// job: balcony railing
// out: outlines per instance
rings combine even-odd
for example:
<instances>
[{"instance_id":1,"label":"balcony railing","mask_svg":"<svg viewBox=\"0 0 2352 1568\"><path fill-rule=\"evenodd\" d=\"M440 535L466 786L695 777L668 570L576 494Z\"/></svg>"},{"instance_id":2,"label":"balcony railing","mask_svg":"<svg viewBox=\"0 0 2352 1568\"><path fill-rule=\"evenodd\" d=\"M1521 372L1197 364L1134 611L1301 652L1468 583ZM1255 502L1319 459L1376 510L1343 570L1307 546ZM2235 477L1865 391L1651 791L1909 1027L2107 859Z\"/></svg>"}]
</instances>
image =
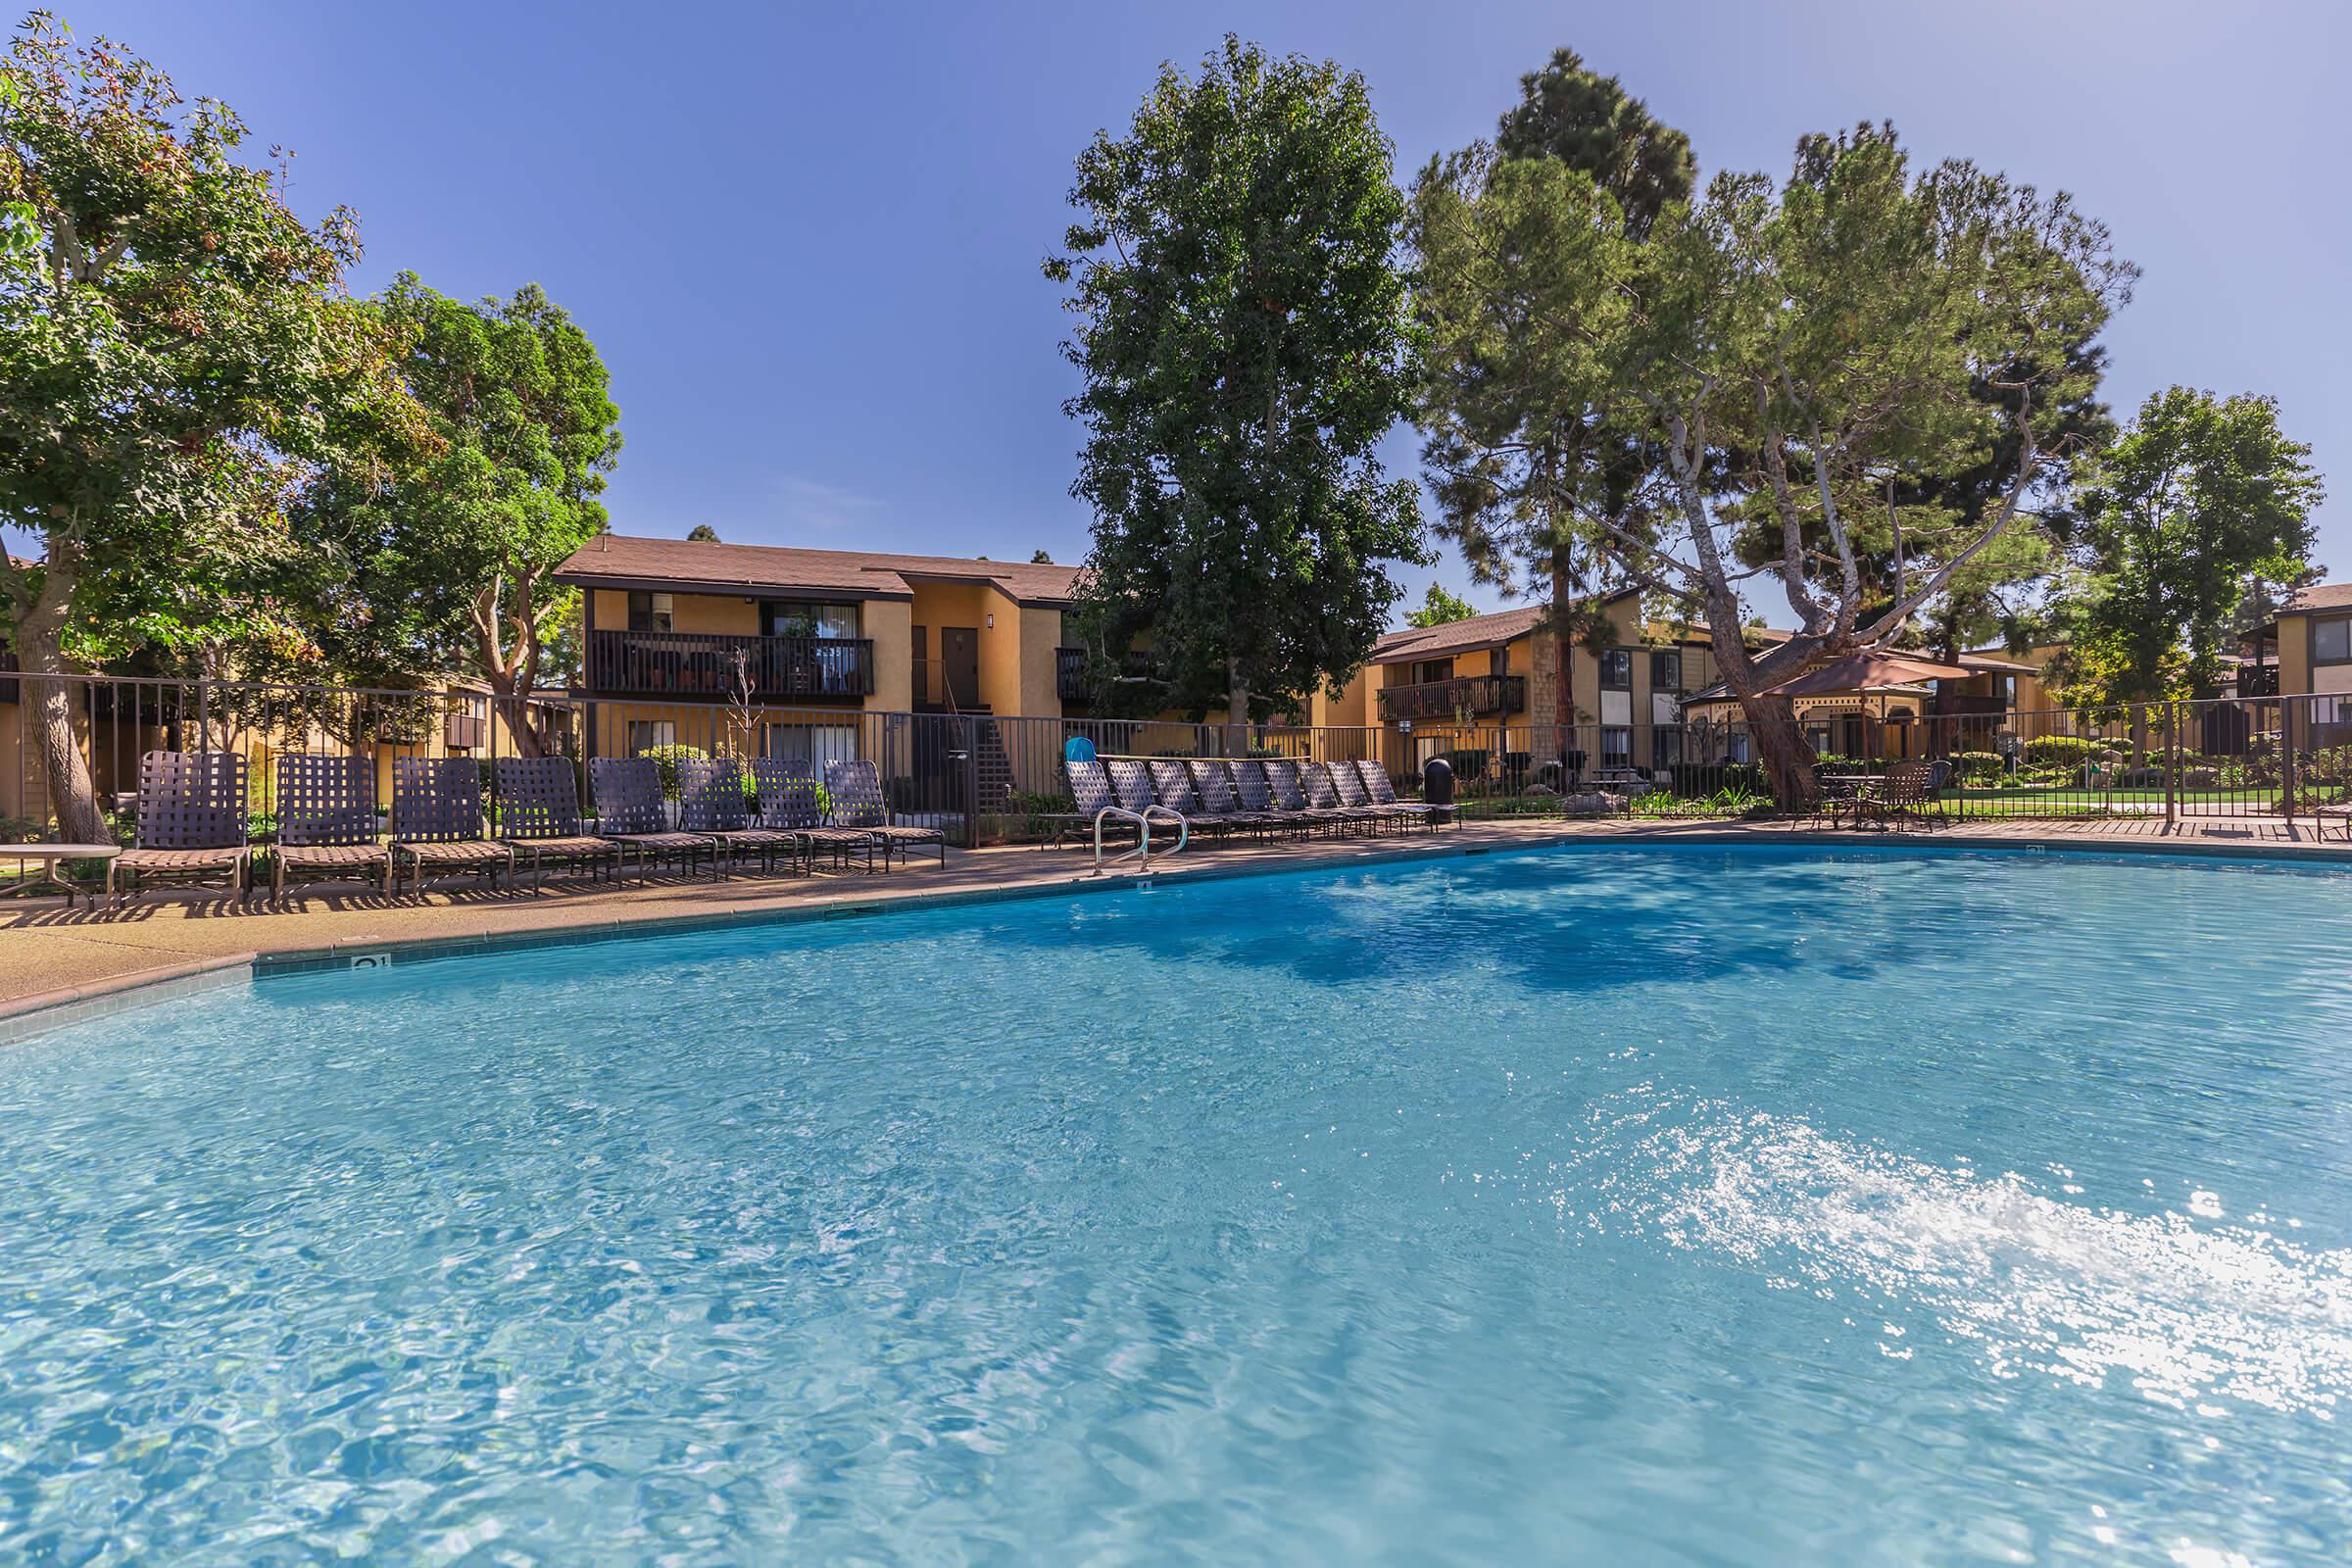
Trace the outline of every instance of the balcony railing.
<instances>
[{"instance_id":1,"label":"balcony railing","mask_svg":"<svg viewBox=\"0 0 2352 1568\"><path fill-rule=\"evenodd\" d=\"M1055 677L1057 699L1065 703L1090 701L1091 694L1084 677L1086 650L1080 647L1060 647L1055 650Z\"/></svg>"},{"instance_id":2,"label":"balcony railing","mask_svg":"<svg viewBox=\"0 0 2352 1568\"><path fill-rule=\"evenodd\" d=\"M1386 720L1448 719L1462 713L1478 716L1522 711L1526 705L1526 677L1506 675L1502 676L1477 676L1385 688L1378 693L1381 717Z\"/></svg>"},{"instance_id":3,"label":"balcony railing","mask_svg":"<svg viewBox=\"0 0 2352 1568\"><path fill-rule=\"evenodd\" d=\"M2240 698L2273 697L2279 695L2279 667L2275 664L2239 665L2236 695Z\"/></svg>"},{"instance_id":4,"label":"balcony railing","mask_svg":"<svg viewBox=\"0 0 2352 1568\"><path fill-rule=\"evenodd\" d=\"M453 712L445 715L443 721L443 735L445 747L452 750L471 750L481 748L486 742L488 727L486 718L470 713Z\"/></svg>"},{"instance_id":5,"label":"balcony railing","mask_svg":"<svg viewBox=\"0 0 2352 1568\"><path fill-rule=\"evenodd\" d=\"M590 690L601 695L664 696L722 699L736 690L739 662L755 699L856 699L875 694L872 640L793 636L757 636L599 630L590 637L588 671Z\"/></svg>"}]
</instances>

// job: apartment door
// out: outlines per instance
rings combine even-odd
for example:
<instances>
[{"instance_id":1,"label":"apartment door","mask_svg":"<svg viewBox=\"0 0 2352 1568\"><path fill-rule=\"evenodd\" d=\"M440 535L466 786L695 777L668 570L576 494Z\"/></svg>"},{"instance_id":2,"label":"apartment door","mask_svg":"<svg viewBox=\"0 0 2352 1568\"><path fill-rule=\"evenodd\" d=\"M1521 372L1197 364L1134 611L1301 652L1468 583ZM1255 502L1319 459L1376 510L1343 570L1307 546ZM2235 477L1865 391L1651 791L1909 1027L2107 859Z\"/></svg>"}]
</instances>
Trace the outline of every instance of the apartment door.
<instances>
[{"instance_id":1,"label":"apartment door","mask_svg":"<svg viewBox=\"0 0 2352 1568\"><path fill-rule=\"evenodd\" d=\"M974 627L941 627L940 632L940 653L947 702L956 710L967 710L978 706L977 655L978 631Z\"/></svg>"}]
</instances>

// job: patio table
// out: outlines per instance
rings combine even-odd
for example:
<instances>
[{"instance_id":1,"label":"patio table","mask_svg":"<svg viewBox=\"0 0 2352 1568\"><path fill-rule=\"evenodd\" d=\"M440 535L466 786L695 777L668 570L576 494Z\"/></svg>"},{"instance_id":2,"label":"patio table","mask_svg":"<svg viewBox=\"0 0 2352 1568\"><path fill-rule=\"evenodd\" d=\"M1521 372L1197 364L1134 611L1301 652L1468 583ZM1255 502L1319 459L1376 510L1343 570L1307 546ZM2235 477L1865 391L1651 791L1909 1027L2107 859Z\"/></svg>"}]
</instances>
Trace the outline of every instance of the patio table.
<instances>
[{"instance_id":1,"label":"patio table","mask_svg":"<svg viewBox=\"0 0 2352 1568\"><path fill-rule=\"evenodd\" d=\"M36 876L23 877L6 891L10 896L24 896L53 886L66 894L70 907L79 890L72 880L59 872L61 862L79 859L112 859L121 854L121 847L112 844L0 843L0 859L14 859L21 870L24 863L37 860L42 868Z\"/></svg>"}]
</instances>

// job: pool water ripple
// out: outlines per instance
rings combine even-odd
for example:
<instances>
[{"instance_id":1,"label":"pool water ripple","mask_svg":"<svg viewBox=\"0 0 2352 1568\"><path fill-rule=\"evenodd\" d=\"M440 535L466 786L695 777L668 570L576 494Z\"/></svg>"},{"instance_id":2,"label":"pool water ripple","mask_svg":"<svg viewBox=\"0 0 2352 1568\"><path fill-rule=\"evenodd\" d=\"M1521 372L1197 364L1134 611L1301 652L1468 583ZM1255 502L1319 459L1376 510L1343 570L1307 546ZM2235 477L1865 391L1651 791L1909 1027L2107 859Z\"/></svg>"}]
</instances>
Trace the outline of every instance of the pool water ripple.
<instances>
[{"instance_id":1,"label":"pool water ripple","mask_svg":"<svg viewBox=\"0 0 2352 1568\"><path fill-rule=\"evenodd\" d=\"M2328 872L2123 858L1647 848L1494 857L557 949L272 981L43 1037L0 1057L0 1560L93 1562L956 1560L2086 1561L2340 1562L2352 1548L2352 878Z\"/></svg>"}]
</instances>

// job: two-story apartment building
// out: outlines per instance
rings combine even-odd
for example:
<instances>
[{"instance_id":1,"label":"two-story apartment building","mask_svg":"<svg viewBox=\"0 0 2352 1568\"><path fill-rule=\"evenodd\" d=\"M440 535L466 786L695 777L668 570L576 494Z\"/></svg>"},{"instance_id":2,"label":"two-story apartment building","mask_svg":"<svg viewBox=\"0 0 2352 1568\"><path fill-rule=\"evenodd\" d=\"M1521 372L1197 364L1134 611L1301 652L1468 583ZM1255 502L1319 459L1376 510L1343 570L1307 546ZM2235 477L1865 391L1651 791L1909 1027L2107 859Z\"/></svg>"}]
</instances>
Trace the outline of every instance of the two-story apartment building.
<instances>
[{"instance_id":1,"label":"two-story apartment building","mask_svg":"<svg viewBox=\"0 0 2352 1568\"><path fill-rule=\"evenodd\" d=\"M1561 671L1547 605L1532 605L1429 627L1394 631L1378 641L1366 669L1337 695L1317 696L1310 719L1317 724L1373 726L1388 732L1384 748L1393 768L1416 770L1427 758L1462 745L1463 730L1500 732L1504 746L1542 760L1565 750L1586 752L1588 767L1660 770L1683 761L1682 698L1714 682L1716 671L1708 629L1642 620L1638 594L1629 590L1594 602L1615 629L1599 639L1580 637L1571 645L1567 693L1574 738L1564 749L1557 732Z\"/></svg>"}]
</instances>

